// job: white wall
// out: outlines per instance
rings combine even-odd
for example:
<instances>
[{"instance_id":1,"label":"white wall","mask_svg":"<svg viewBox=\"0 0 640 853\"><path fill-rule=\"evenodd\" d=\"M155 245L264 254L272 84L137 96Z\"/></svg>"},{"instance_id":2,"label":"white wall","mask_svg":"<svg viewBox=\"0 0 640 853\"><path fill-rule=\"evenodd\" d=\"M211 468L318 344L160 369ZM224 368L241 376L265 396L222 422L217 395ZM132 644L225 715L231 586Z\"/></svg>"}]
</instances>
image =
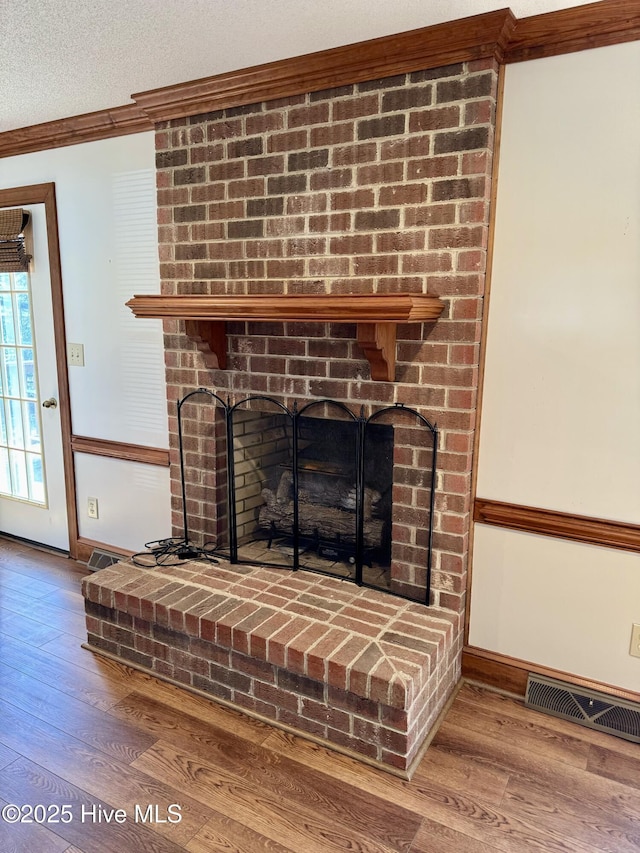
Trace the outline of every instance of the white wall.
<instances>
[{"instance_id":1,"label":"white wall","mask_svg":"<svg viewBox=\"0 0 640 853\"><path fill-rule=\"evenodd\" d=\"M85 538L136 552L144 550L145 544L171 535L169 500L170 485L167 468L86 454L76 454L76 483L80 520L80 534ZM99 516L97 520L87 517L85 510L89 496L98 498Z\"/></svg>"},{"instance_id":2,"label":"white wall","mask_svg":"<svg viewBox=\"0 0 640 853\"><path fill-rule=\"evenodd\" d=\"M507 66L497 208L495 252L492 278L477 487L479 497L640 524L640 66L640 42ZM640 659L628 657L631 621L640 622L640 555L476 526L469 644L640 691Z\"/></svg>"},{"instance_id":3,"label":"white wall","mask_svg":"<svg viewBox=\"0 0 640 853\"><path fill-rule=\"evenodd\" d=\"M640 659L629 656L632 623L640 621L640 567L637 554L476 524L474 540L473 594L469 641L471 645L627 689L640 691Z\"/></svg>"},{"instance_id":4,"label":"white wall","mask_svg":"<svg viewBox=\"0 0 640 853\"><path fill-rule=\"evenodd\" d=\"M640 42L633 43L507 66L485 380L478 464L478 497L640 524ZM640 622L640 555L480 525L475 525L469 644L626 689L640 691L640 660L629 655L632 622Z\"/></svg>"},{"instance_id":5,"label":"white wall","mask_svg":"<svg viewBox=\"0 0 640 853\"><path fill-rule=\"evenodd\" d=\"M155 187L154 133L149 132L25 155L0 160L0 189L54 181L56 191L67 341L84 344L85 367L69 366L73 434L163 448L168 447L168 435L161 321L137 320L123 304L135 293L159 292ZM80 536L137 551L145 541L170 535L170 503L168 470L76 453ZM86 516L86 497L99 498L100 517L96 522ZM149 468L147 478L136 473L138 468ZM149 476L155 485L149 489Z\"/></svg>"},{"instance_id":6,"label":"white wall","mask_svg":"<svg viewBox=\"0 0 640 853\"><path fill-rule=\"evenodd\" d=\"M507 66L503 133L501 145L495 247L481 436L478 494L484 497L595 516L640 523L640 369L640 42Z\"/></svg>"}]
</instances>

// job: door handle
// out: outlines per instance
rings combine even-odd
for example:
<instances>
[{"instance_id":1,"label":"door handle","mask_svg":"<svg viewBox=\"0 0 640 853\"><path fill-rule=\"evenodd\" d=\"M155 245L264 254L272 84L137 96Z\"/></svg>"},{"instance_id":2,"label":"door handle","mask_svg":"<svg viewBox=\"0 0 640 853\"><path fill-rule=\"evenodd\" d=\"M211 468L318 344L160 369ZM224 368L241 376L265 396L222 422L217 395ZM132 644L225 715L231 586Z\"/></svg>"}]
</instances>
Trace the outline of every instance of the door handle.
<instances>
[{"instance_id":1,"label":"door handle","mask_svg":"<svg viewBox=\"0 0 640 853\"><path fill-rule=\"evenodd\" d=\"M58 404L58 400L52 397L48 399L44 401L43 400L42 406L46 408L56 408Z\"/></svg>"}]
</instances>

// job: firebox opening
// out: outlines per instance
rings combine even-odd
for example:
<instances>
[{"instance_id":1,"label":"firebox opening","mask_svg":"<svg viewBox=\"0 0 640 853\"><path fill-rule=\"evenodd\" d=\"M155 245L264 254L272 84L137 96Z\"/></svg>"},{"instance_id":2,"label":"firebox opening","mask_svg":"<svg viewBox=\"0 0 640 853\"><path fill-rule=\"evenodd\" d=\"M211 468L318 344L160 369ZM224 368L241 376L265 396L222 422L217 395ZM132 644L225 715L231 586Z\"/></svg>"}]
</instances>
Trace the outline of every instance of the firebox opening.
<instances>
[{"instance_id":1,"label":"firebox opening","mask_svg":"<svg viewBox=\"0 0 640 853\"><path fill-rule=\"evenodd\" d=\"M202 529L203 520L189 517L189 507L200 507L216 543L215 552L233 563L271 566L295 571L302 569L343 579L429 604L437 443L437 428L416 411L398 404L375 411L368 417L354 414L344 403L321 399L290 410L273 397L253 396L232 405L203 388L190 393L178 404L180 440L188 444L185 426L208 423L207 434L212 437L209 480L217 486L209 491L212 499L207 503L190 500L190 495L204 495L199 482L189 484L191 454L181 446L185 531Z\"/></svg>"},{"instance_id":2,"label":"firebox opening","mask_svg":"<svg viewBox=\"0 0 640 853\"><path fill-rule=\"evenodd\" d=\"M367 432L365 449L359 446L359 421L300 416L297 421L297 464L295 468L293 427L288 416L280 414L237 412L234 419L235 508L238 525L238 560L295 568L296 528L300 568L355 580L358 560L359 478L362 484L362 570L367 584L389 590L391 562L391 518L393 475L393 427L383 424L371 424Z\"/></svg>"}]
</instances>

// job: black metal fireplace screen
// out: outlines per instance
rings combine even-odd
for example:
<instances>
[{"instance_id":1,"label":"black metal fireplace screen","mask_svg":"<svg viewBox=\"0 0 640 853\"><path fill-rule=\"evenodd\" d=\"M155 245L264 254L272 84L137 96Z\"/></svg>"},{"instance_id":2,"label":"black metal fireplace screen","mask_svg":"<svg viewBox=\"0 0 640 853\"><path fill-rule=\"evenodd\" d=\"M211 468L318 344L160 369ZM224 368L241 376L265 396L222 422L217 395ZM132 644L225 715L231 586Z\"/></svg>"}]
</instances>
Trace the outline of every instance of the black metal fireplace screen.
<instances>
[{"instance_id":1,"label":"black metal fireplace screen","mask_svg":"<svg viewBox=\"0 0 640 853\"><path fill-rule=\"evenodd\" d=\"M430 593L438 428L418 412L401 404L382 408L365 417L364 407L357 415L341 402L324 399L291 408L268 396L252 395L234 404L201 387L187 394L177 404L184 538L189 543L189 482L185 426L192 418L210 424L213 440L208 466L226 486L225 506L218 506L215 551L233 563L260 564L297 571L301 569L338 577L427 604ZM213 406L213 414L202 414L202 404Z\"/></svg>"}]
</instances>

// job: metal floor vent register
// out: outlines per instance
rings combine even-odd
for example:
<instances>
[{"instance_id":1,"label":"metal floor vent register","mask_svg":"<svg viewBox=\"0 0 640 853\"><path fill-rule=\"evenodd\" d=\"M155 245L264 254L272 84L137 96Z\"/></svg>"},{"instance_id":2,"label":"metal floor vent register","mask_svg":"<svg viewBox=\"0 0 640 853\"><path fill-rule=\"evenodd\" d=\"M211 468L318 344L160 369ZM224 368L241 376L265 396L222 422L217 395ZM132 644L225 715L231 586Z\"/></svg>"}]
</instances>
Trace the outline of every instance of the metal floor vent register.
<instances>
[{"instance_id":1,"label":"metal floor vent register","mask_svg":"<svg viewBox=\"0 0 640 853\"><path fill-rule=\"evenodd\" d=\"M602 731L640 744L640 704L593 691L581 691L568 684L540 676L529 675L525 699L526 706L559 717L573 721L589 728Z\"/></svg>"},{"instance_id":2,"label":"metal floor vent register","mask_svg":"<svg viewBox=\"0 0 640 853\"><path fill-rule=\"evenodd\" d=\"M96 571L115 564L125 559L122 555L117 554L100 549L94 548L86 567L91 571Z\"/></svg>"}]
</instances>

